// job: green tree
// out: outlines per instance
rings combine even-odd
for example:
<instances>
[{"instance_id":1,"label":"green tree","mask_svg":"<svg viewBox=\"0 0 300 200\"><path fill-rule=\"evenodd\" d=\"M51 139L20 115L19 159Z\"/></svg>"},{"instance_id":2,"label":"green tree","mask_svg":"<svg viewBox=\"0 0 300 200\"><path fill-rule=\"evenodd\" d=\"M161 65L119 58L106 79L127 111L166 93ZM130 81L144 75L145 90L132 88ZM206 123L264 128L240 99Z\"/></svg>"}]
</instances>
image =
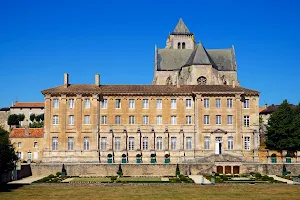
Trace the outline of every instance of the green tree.
<instances>
[{"instance_id":1,"label":"green tree","mask_svg":"<svg viewBox=\"0 0 300 200\"><path fill-rule=\"evenodd\" d=\"M14 114L10 115L9 115L8 119L8 123L7 121L8 125L19 125L18 115Z\"/></svg>"},{"instance_id":2,"label":"green tree","mask_svg":"<svg viewBox=\"0 0 300 200\"><path fill-rule=\"evenodd\" d=\"M14 167L14 161L16 161L18 159L13 147L9 139L9 133L6 131L1 127L0 128L0 174L12 170Z\"/></svg>"},{"instance_id":3,"label":"green tree","mask_svg":"<svg viewBox=\"0 0 300 200\"><path fill-rule=\"evenodd\" d=\"M30 116L30 119L33 123L36 117L34 113L33 112Z\"/></svg>"},{"instance_id":4,"label":"green tree","mask_svg":"<svg viewBox=\"0 0 300 200\"><path fill-rule=\"evenodd\" d=\"M41 116L40 117L41 121L44 121L44 113L39 115Z\"/></svg>"},{"instance_id":5,"label":"green tree","mask_svg":"<svg viewBox=\"0 0 300 200\"><path fill-rule=\"evenodd\" d=\"M24 121L25 117L25 115L23 114L19 114L18 117L18 121Z\"/></svg>"},{"instance_id":6,"label":"green tree","mask_svg":"<svg viewBox=\"0 0 300 200\"><path fill-rule=\"evenodd\" d=\"M38 123L39 121L40 123L41 117L40 115L36 115L35 118L35 119Z\"/></svg>"},{"instance_id":7,"label":"green tree","mask_svg":"<svg viewBox=\"0 0 300 200\"><path fill-rule=\"evenodd\" d=\"M300 103L299 103L294 110L293 117L294 117L292 125L293 141L294 145L295 143L295 149L293 150L300 150Z\"/></svg>"}]
</instances>

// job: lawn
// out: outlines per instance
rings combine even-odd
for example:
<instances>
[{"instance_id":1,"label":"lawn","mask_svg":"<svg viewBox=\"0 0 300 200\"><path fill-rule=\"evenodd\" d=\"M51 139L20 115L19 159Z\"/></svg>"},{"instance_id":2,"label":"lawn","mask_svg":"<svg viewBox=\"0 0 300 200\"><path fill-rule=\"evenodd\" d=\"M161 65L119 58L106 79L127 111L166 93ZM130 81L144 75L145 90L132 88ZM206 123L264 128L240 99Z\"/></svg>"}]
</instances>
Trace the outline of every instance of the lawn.
<instances>
[{"instance_id":1,"label":"lawn","mask_svg":"<svg viewBox=\"0 0 300 200\"><path fill-rule=\"evenodd\" d=\"M220 199L224 200L231 199L253 199L257 200L262 199L267 199L271 200L276 199L287 199L291 200L295 199L299 199L300 193L300 186L279 184L245 185L217 185L213 186L177 185L154 185L150 186L140 185L127 185L105 186L97 186L71 185L67 184L63 185L48 184L50 185L38 185L24 186L20 188L12 190L9 192L0 192L0 200L13 199L31 200L34 199L63 199L65 200L70 199L74 200L78 199L82 200L97 199L118 199L138 200L143 199L186 199L190 200L195 199L210 199L208 200Z\"/></svg>"},{"instance_id":2,"label":"lawn","mask_svg":"<svg viewBox=\"0 0 300 200\"><path fill-rule=\"evenodd\" d=\"M75 178L70 182L90 182L94 183L92 182L103 183L112 182L111 179L112 178Z\"/></svg>"},{"instance_id":3,"label":"lawn","mask_svg":"<svg viewBox=\"0 0 300 200\"><path fill-rule=\"evenodd\" d=\"M121 177L123 178L118 178L118 180L124 182L122 181L133 182L159 182L161 181L161 177Z\"/></svg>"}]
</instances>

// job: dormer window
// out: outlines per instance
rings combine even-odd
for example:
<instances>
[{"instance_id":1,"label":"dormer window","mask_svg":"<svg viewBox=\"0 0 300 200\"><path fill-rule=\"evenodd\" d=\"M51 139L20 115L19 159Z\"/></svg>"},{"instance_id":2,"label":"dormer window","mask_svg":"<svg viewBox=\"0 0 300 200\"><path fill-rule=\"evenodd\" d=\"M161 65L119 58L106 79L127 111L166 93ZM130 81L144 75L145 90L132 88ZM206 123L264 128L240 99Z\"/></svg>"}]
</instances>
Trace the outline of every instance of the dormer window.
<instances>
[{"instance_id":1,"label":"dormer window","mask_svg":"<svg viewBox=\"0 0 300 200\"><path fill-rule=\"evenodd\" d=\"M207 80L206 77L202 76L198 78L197 81L198 85L206 85L207 84Z\"/></svg>"}]
</instances>

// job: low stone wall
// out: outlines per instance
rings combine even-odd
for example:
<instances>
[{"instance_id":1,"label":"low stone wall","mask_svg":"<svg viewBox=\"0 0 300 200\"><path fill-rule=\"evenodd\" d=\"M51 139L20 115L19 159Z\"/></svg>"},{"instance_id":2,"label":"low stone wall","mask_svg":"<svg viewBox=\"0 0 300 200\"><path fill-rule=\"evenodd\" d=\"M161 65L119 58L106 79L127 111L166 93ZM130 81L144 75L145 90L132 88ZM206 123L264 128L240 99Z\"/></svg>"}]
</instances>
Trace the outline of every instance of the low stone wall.
<instances>
[{"instance_id":1,"label":"low stone wall","mask_svg":"<svg viewBox=\"0 0 300 200\"><path fill-rule=\"evenodd\" d=\"M18 180L32 175L31 167L30 164L21 164L21 169L19 170L17 170L17 178Z\"/></svg>"}]
</instances>

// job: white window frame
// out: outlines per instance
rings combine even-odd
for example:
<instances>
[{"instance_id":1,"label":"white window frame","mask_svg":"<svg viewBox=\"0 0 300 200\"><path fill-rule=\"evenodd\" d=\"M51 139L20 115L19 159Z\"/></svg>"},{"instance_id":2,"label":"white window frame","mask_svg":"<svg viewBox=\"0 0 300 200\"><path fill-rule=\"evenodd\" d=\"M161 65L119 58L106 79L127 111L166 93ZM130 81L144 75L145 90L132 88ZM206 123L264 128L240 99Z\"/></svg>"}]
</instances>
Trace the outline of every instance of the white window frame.
<instances>
[{"instance_id":1,"label":"white window frame","mask_svg":"<svg viewBox=\"0 0 300 200\"><path fill-rule=\"evenodd\" d=\"M120 125L121 123L121 117L122 116L119 115L115 116L115 123L116 125Z\"/></svg>"},{"instance_id":2,"label":"white window frame","mask_svg":"<svg viewBox=\"0 0 300 200\"><path fill-rule=\"evenodd\" d=\"M59 108L59 98L53 98L53 108Z\"/></svg>"},{"instance_id":3,"label":"white window frame","mask_svg":"<svg viewBox=\"0 0 300 200\"><path fill-rule=\"evenodd\" d=\"M219 108L217 109L221 108L221 99L220 98L216 98L215 100L216 106L216 108Z\"/></svg>"},{"instance_id":4,"label":"white window frame","mask_svg":"<svg viewBox=\"0 0 300 200\"><path fill-rule=\"evenodd\" d=\"M191 125L192 123L192 116L191 115L187 115L186 118L186 125Z\"/></svg>"},{"instance_id":5,"label":"white window frame","mask_svg":"<svg viewBox=\"0 0 300 200\"><path fill-rule=\"evenodd\" d=\"M115 149L116 151L120 151L121 141L120 143L121 138L119 137L115 137Z\"/></svg>"},{"instance_id":6,"label":"white window frame","mask_svg":"<svg viewBox=\"0 0 300 200\"><path fill-rule=\"evenodd\" d=\"M129 118L129 123L130 125L134 125L135 123L135 117L132 115L130 115Z\"/></svg>"},{"instance_id":7,"label":"white window frame","mask_svg":"<svg viewBox=\"0 0 300 200\"><path fill-rule=\"evenodd\" d=\"M102 109L107 109L108 105L108 99L102 99L101 104L102 102Z\"/></svg>"},{"instance_id":8,"label":"white window frame","mask_svg":"<svg viewBox=\"0 0 300 200\"><path fill-rule=\"evenodd\" d=\"M147 99L143 99L143 109L149 109L149 100Z\"/></svg>"},{"instance_id":9,"label":"white window frame","mask_svg":"<svg viewBox=\"0 0 300 200\"><path fill-rule=\"evenodd\" d=\"M37 160L38 158L38 152L33 152L33 160Z\"/></svg>"},{"instance_id":10,"label":"white window frame","mask_svg":"<svg viewBox=\"0 0 300 200\"><path fill-rule=\"evenodd\" d=\"M53 124L54 125L59 125L59 116L57 115L53 115L53 122L52 120Z\"/></svg>"},{"instance_id":11,"label":"white window frame","mask_svg":"<svg viewBox=\"0 0 300 200\"><path fill-rule=\"evenodd\" d=\"M70 151L74 150L74 137L68 137L68 150Z\"/></svg>"},{"instance_id":12,"label":"white window frame","mask_svg":"<svg viewBox=\"0 0 300 200\"><path fill-rule=\"evenodd\" d=\"M250 127L250 116L248 115L244 115L244 127Z\"/></svg>"},{"instance_id":13,"label":"white window frame","mask_svg":"<svg viewBox=\"0 0 300 200\"><path fill-rule=\"evenodd\" d=\"M22 148L22 142L18 142L18 148Z\"/></svg>"},{"instance_id":14,"label":"white window frame","mask_svg":"<svg viewBox=\"0 0 300 200\"><path fill-rule=\"evenodd\" d=\"M174 151L176 150L176 145L177 137L171 137L171 150Z\"/></svg>"},{"instance_id":15,"label":"white window frame","mask_svg":"<svg viewBox=\"0 0 300 200\"><path fill-rule=\"evenodd\" d=\"M157 116L156 117L156 124L158 125L162 125L162 117L163 116L159 115Z\"/></svg>"},{"instance_id":16,"label":"white window frame","mask_svg":"<svg viewBox=\"0 0 300 200\"><path fill-rule=\"evenodd\" d=\"M209 125L210 123L210 116L208 115L204 115L204 125Z\"/></svg>"},{"instance_id":17,"label":"white window frame","mask_svg":"<svg viewBox=\"0 0 300 200\"><path fill-rule=\"evenodd\" d=\"M106 151L107 149L107 137L101 137L100 142L101 147L101 151Z\"/></svg>"},{"instance_id":18,"label":"white window frame","mask_svg":"<svg viewBox=\"0 0 300 200\"><path fill-rule=\"evenodd\" d=\"M115 108L117 109L121 109L121 99L115 99Z\"/></svg>"},{"instance_id":19,"label":"white window frame","mask_svg":"<svg viewBox=\"0 0 300 200\"><path fill-rule=\"evenodd\" d=\"M222 116L220 115L216 115L216 125L221 125L222 123Z\"/></svg>"},{"instance_id":20,"label":"white window frame","mask_svg":"<svg viewBox=\"0 0 300 200\"><path fill-rule=\"evenodd\" d=\"M246 150L250 150L250 137L249 136L245 136L244 139L244 149Z\"/></svg>"},{"instance_id":21,"label":"white window frame","mask_svg":"<svg viewBox=\"0 0 300 200\"><path fill-rule=\"evenodd\" d=\"M192 137L188 136L186 138L186 150L192 150Z\"/></svg>"},{"instance_id":22,"label":"white window frame","mask_svg":"<svg viewBox=\"0 0 300 200\"><path fill-rule=\"evenodd\" d=\"M86 151L90 150L90 137L86 137L88 136L84 137L84 151Z\"/></svg>"},{"instance_id":23,"label":"white window frame","mask_svg":"<svg viewBox=\"0 0 300 200\"><path fill-rule=\"evenodd\" d=\"M58 137L52 137L52 151L57 151L58 149Z\"/></svg>"},{"instance_id":24,"label":"white window frame","mask_svg":"<svg viewBox=\"0 0 300 200\"><path fill-rule=\"evenodd\" d=\"M129 109L135 109L135 100L133 99L129 99Z\"/></svg>"},{"instance_id":25,"label":"white window frame","mask_svg":"<svg viewBox=\"0 0 300 200\"><path fill-rule=\"evenodd\" d=\"M148 137L146 136L142 138L143 140L142 141L143 143L142 144L143 146L142 147L144 151L147 151L148 149Z\"/></svg>"},{"instance_id":26,"label":"white window frame","mask_svg":"<svg viewBox=\"0 0 300 200\"><path fill-rule=\"evenodd\" d=\"M33 147L36 148L38 148L38 142L36 141L34 141Z\"/></svg>"},{"instance_id":27,"label":"white window frame","mask_svg":"<svg viewBox=\"0 0 300 200\"><path fill-rule=\"evenodd\" d=\"M203 104L204 108L209 108L210 106L210 102L209 98L204 98L203 102L204 106Z\"/></svg>"},{"instance_id":28,"label":"white window frame","mask_svg":"<svg viewBox=\"0 0 300 200\"><path fill-rule=\"evenodd\" d=\"M233 136L230 136L227 138L228 142L227 140L228 144L227 149L229 150L233 150L233 146L234 148L233 144L234 146Z\"/></svg>"},{"instance_id":29,"label":"white window frame","mask_svg":"<svg viewBox=\"0 0 300 200\"><path fill-rule=\"evenodd\" d=\"M227 108L231 109L233 104L232 98L227 98Z\"/></svg>"},{"instance_id":30,"label":"white window frame","mask_svg":"<svg viewBox=\"0 0 300 200\"><path fill-rule=\"evenodd\" d=\"M227 125L233 125L233 115L227 115Z\"/></svg>"},{"instance_id":31,"label":"white window frame","mask_svg":"<svg viewBox=\"0 0 300 200\"><path fill-rule=\"evenodd\" d=\"M68 125L72 125L70 126L74 125L75 120L74 119L74 115L69 115L68 118Z\"/></svg>"},{"instance_id":32,"label":"white window frame","mask_svg":"<svg viewBox=\"0 0 300 200\"><path fill-rule=\"evenodd\" d=\"M163 146L162 148L162 138L163 137L160 136L156 137L156 150L158 150L158 151L162 150Z\"/></svg>"},{"instance_id":33,"label":"white window frame","mask_svg":"<svg viewBox=\"0 0 300 200\"><path fill-rule=\"evenodd\" d=\"M90 107L90 99L89 98L85 98L84 101L84 109L89 109Z\"/></svg>"},{"instance_id":34,"label":"white window frame","mask_svg":"<svg viewBox=\"0 0 300 200\"><path fill-rule=\"evenodd\" d=\"M250 99L245 99L244 102L244 109L249 109L250 107Z\"/></svg>"},{"instance_id":35,"label":"white window frame","mask_svg":"<svg viewBox=\"0 0 300 200\"><path fill-rule=\"evenodd\" d=\"M186 109L191 109L192 107L192 99L186 99Z\"/></svg>"},{"instance_id":36,"label":"white window frame","mask_svg":"<svg viewBox=\"0 0 300 200\"><path fill-rule=\"evenodd\" d=\"M129 137L129 146L128 144L129 150L132 150L130 151L134 150L134 137L130 136L132 137Z\"/></svg>"},{"instance_id":37,"label":"white window frame","mask_svg":"<svg viewBox=\"0 0 300 200\"><path fill-rule=\"evenodd\" d=\"M211 140L209 136L205 136L204 139L204 150L209 150L210 148L210 140Z\"/></svg>"},{"instance_id":38,"label":"white window frame","mask_svg":"<svg viewBox=\"0 0 300 200\"><path fill-rule=\"evenodd\" d=\"M144 115L143 118L143 125L148 125L149 123L149 117L146 115Z\"/></svg>"},{"instance_id":39,"label":"white window frame","mask_svg":"<svg viewBox=\"0 0 300 200\"><path fill-rule=\"evenodd\" d=\"M176 125L177 123L177 117L174 115L172 115L171 118L171 125Z\"/></svg>"},{"instance_id":40,"label":"white window frame","mask_svg":"<svg viewBox=\"0 0 300 200\"><path fill-rule=\"evenodd\" d=\"M82 124L86 125L90 125L90 115L84 115L84 123Z\"/></svg>"},{"instance_id":41,"label":"white window frame","mask_svg":"<svg viewBox=\"0 0 300 200\"><path fill-rule=\"evenodd\" d=\"M157 99L156 102L156 109L162 109L162 99Z\"/></svg>"},{"instance_id":42,"label":"white window frame","mask_svg":"<svg viewBox=\"0 0 300 200\"><path fill-rule=\"evenodd\" d=\"M106 115L102 115L101 118L101 124L106 125L107 125L107 116Z\"/></svg>"},{"instance_id":43,"label":"white window frame","mask_svg":"<svg viewBox=\"0 0 300 200\"><path fill-rule=\"evenodd\" d=\"M75 101L72 97L72 99L69 99L68 104L69 102L69 109L73 109L75 106Z\"/></svg>"},{"instance_id":44,"label":"white window frame","mask_svg":"<svg viewBox=\"0 0 300 200\"><path fill-rule=\"evenodd\" d=\"M171 99L171 109L177 109L177 104L176 99Z\"/></svg>"}]
</instances>

